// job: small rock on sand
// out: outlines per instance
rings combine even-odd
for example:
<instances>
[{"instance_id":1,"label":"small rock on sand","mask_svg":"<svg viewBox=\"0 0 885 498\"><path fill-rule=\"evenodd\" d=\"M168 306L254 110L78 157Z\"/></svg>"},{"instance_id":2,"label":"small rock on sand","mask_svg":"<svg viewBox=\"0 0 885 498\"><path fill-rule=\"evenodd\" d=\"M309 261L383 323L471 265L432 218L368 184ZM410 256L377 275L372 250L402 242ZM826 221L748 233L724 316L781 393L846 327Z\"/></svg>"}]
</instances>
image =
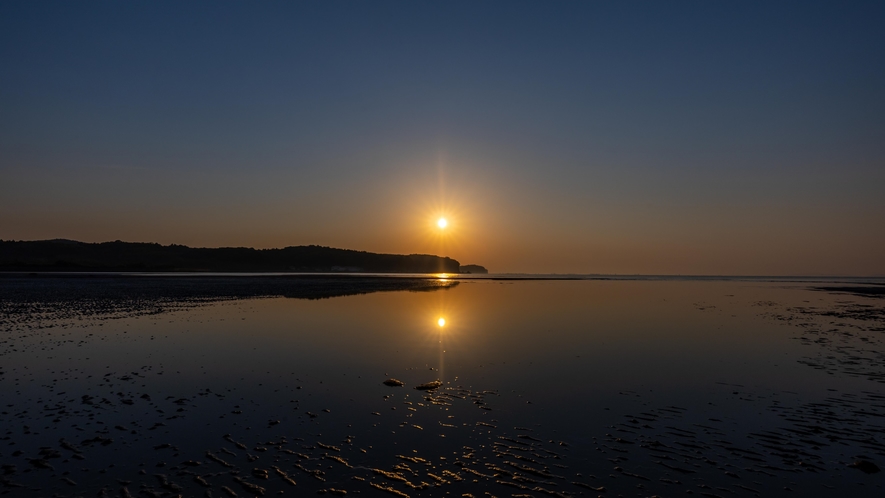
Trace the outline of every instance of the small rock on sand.
<instances>
[{"instance_id":1,"label":"small rock on sand","mask_svg":"<svg viewBox=\"0 0 885 498\"><path fill-rule=\"evenodd\" d=\"M436 380L434 381L429 382L416 386L415 385L415 389L420 390L433 390L438 388L442 385L442 381Z\"/></svg>"},{"instance_id":2,"label":"small rock on sand","mask_svg":"<svg viewBox=\"0 0 885 498\"><path fill-rule=\"evenodd\" d=\"M881 470L878 466L871 462L864 460L857 460L850 464L849 463L849 467L855 468L865 473L870 474L877 473Z\"/></svg>"}]
</instances>

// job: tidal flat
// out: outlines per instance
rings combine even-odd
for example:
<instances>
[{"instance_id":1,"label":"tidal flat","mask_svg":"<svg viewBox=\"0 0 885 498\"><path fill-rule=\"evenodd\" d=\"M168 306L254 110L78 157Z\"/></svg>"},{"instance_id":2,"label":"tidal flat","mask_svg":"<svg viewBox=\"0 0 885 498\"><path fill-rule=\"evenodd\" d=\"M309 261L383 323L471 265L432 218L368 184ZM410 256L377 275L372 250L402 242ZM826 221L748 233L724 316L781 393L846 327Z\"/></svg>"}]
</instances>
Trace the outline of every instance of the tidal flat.
<instances>
[{"instance_id":1,"label":"tidal flat","mask_svg":"<svg viewBox=\"0 0 885 498\"><path fill-rule=\"evenodd\" d=\"M42 276L0 275L0 494L9 496L158 497L190 496L243 497L279 495L516 497L623 496L884 496L885 440L885 300L882 282L713 279L530 279L315 276Z\"/></svg>"}]
</instances>

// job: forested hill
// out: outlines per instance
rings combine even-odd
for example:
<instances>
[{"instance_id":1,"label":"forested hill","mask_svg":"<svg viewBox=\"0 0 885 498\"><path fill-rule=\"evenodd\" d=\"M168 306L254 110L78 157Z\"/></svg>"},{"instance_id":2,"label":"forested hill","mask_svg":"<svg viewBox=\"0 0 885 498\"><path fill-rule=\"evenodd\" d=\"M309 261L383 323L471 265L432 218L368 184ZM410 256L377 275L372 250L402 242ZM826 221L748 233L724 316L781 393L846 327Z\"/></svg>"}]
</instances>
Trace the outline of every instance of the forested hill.
<instances>
[{"instance_id":1,"label":"forested hill","mask_svg":"<svg viewBox=\"0 0 885 498\"><path fill-rule=\"evenodd\" d=\"M459 273L459 262L450 258L430 255L405 255L381 254L317 246L297 246L277 249L227 248L193 248L181 245L162 245L154 243L136 243L122 242L88 243L57 239L40 241L0 241L0 271L185 271L236 272L332 272Z\"/></svg>"}]
</instances>

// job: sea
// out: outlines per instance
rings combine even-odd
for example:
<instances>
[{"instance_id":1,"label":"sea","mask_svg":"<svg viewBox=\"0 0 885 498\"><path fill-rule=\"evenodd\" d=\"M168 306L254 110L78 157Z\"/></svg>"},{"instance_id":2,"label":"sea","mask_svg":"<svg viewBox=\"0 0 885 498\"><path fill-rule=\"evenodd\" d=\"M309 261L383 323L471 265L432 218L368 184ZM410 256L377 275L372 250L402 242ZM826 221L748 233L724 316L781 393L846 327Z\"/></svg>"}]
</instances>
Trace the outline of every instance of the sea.
<instances>
[{"instance_id":1,"label":"sea","mask_svg":"<svg viewBox=\"0 0 885 498\"><path fill-rule=\"evenodd\" d=\"M383 497L650 497L885 496L885 278L557 275L145 274L130 273L52 274L7 273L0 278L0 494L15 497L338 496Z\"/></svg>"}]
</instances>

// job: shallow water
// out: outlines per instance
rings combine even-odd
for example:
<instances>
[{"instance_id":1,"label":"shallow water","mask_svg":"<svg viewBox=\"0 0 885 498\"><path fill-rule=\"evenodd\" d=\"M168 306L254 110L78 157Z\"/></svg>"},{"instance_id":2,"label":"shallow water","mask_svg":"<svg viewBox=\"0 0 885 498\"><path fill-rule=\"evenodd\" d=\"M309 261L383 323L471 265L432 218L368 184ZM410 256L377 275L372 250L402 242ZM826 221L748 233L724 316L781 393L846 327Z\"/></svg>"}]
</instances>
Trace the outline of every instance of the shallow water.
<instances>
[{"instance_id":1,"label":"shallow water","mask_svg":"<svg viewBox=\"0 0 885 498\"><path fill-rule=\"evenodd\" d=\"M138 280L3 279L0 351L1 492L16 496L204 496L302 495L325 491L372 496L611 496L694 495L709 496L881 496L884 473L863 472L885 464L885 299L816 289L803 282L700 280L472 280L413 283L319 281L286 283L226 278L224 286L184 279ZM420 391L413 387L435 379L443 382L438 390ZM393 376L406 386L388 387L382 382Z\"/></svg>"}]
</instances>

